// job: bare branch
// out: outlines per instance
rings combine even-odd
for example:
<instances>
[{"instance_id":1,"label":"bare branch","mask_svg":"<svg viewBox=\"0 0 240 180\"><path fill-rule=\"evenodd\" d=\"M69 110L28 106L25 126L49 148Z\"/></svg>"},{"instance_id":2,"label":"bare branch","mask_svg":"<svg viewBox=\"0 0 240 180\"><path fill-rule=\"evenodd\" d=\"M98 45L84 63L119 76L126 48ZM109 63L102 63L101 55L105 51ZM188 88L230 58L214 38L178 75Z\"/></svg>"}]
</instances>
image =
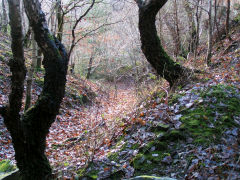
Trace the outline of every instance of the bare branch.
<instances>
[{"instance_id":1,"label":"bare branch","mask_svg":"<svg viewBox=\"0 0 240 180\"><path fill-rule=\"evenodd\" d=\"M95 5L95 0L92 0L92 3L89 7L85 12L85 13L78 18L74 25L72 29L72 36L73 40L72 38L72 43L68 54L70 58L70 56L76 43L75 42L76 37L75 36L75 32L76 28L79 23L88 13L93 7L94 3Z\"/></svg>"},{"instance_id":2,"label":"bare branch","mask_svg":"<svg viewBox=\"0 0 240 180\"><path fill-rule=\"evenodd\" d=\"M123 22L121 21L116 21L118 22L109 23L100 25L100 26L86 33L80 38L76 41L75 45L80 41L90 35L91 35L91 33L95 32L101 28L107 26L119 23L119 22Z\"/></svg>"}]
</instances>

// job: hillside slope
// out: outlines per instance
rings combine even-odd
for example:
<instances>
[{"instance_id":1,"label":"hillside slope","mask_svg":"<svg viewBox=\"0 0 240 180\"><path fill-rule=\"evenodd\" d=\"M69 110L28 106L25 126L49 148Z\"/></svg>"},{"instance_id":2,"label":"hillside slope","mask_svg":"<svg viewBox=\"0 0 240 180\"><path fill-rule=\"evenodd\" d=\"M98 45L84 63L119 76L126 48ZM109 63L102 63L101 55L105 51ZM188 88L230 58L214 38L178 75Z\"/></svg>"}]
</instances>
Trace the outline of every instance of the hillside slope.
<instances>
[{"instance_id":1,"label":"hillside slope","mask_svg":"<svg viewBox=\"0 0 240 180\"><path fill-rule=\"evenodd\" d=\"M139 105L138 111L134 113L138 115L124 119L124 128L123 135L114 142L110 148L107 145L97 152L94 161L86 168L78 171L78 176L82 179L118 179L129 178L134 176L149 175L149 177L143 176L135 179L157 179L157 177L166 176L178 179L230 179L228 180L240 179L240 154L239 150L240 146L240 25L233 28L231 36L232 40L224 39L214 46L212 62L212 66L208 68L204 64L204 48L195 65L206 72L197 76L199 80L179 89L175 92L168 95L161 89L149 96L148 100Z\"/></svg>"}]
</instances>

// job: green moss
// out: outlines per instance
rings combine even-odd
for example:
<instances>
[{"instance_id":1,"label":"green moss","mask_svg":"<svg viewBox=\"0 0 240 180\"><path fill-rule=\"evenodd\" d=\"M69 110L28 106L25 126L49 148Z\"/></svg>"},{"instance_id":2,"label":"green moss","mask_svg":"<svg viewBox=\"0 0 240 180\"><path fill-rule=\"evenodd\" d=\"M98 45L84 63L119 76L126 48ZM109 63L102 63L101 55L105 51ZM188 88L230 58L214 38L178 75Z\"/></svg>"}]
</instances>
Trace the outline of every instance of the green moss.
<instances>
[{"instance_id":1,"label":"green moss","mask_svg":"<svg viewBox=\"0 0 240 180\"><path fill-rule=\"evenodd\" d=\"M119 156L119 152L115 152L113 153L108 153L107 158L108 156L109 160L114 161L118 161Z\"/></svg>"},{"instance_id":2,"label":"green moss","mask_svg":"<svg viewBox=\"0 0 240 180\"><path fill-rule=\"evenodd\" d=\"M200 125L200 121L196 119L193 119L187 123L191 126L199 126Z\"/></svg>"},{"instance_id":3,"label":"green moss","mask_svg":"<svg viewBox=\"0 0 240 180\"><path fill-rule=\"evenodd\" d=\"M36 72L41 72L45 73L45 69L43 68L36 68L36 70L35 68Z\"/></svg>"},{"instance_id":4,"label":"green moss","mask_svg":"<svg viewBox=\"0 0 240 180\"><path fill-rule=\"evenodd\" d=\"M154 147L157 149L155 150L162 151L167 149L167 142L163 141L160 141L156 140L154 141L150 141L147 145L140 149L141 152L145 153L149 151L152 147Z\"/></svg>"},{"instance_id":5,"label":"green moss","mask_svg":"<svg viewBox=\"0 0 240 180\"><path fill-rule=\"evenodd\" d=\"M80 178L84 177L88 179L96 179L98 178L98 174L100 171L95 168L93 164L94 163L90 163L87 168L83 168L78 170L77 173ZM89 171L86 170L89 169Z\"/></svg>"},{"instance_id":6,"label":"green moss","mask_svg":"<svg viewBox=\"0 0 240 180\"><path fill-rule=\"evenodd\" d=\"M5 56L10 57L14 56L13 55L11 51L6 51L5 54Z\"/></svg>"},{"instance_id":7,"label":"green moss","mask_svg":"<svg viewBox=\"0 0 240 180\"><path fill-rule=\"evenodd\" d=\"M181 129L185 129L185 133L190 135L194 138L194 142L198 144L208 144L214 141L218 141L222 135L224 131L228 130L230 128L235 126L239 126L234 121L234 116L240 115L240 100L237 96L238 92L234 87L230 86L221 85L217 85L199 93L204 102L200 105L193 109L189 109L184 111L182 116L180 120L183 122Z\"/></svg>"},{"instance_id":8,"label":"green moss","mask_svg":"<svg viewBox=\"0 0 240 180\"><path fill-rule=\"evenodd\" d=\"M162 151L167 149L167 143L165 142L155 141L154 146L155 146L157 150Z\"/></svg>"},{"instance_id":9,"label":"green moss","mask_svg":"<svg viewBox=\"0 0 240 180\"><path fill-rule=\"evenodd\" d=\"M44 78L43 77L39 77L35 76L35 82L39 87L43 87L44 85Z\"/></svg>"},{"instance_id":10,"label":"green moss","mask_svg":"<svg viewBox=\"0 0 240 180\"><path fill-rule=\"evenodd\" d=\"M100 171L95 170L93 171L92 171L88 174L88 178L89 177L93 179L97 179L98 177L98 172Z\"/></svg>"},{"instance_id":11,"label":"green moss","mask_svg":"<svg viewBox=\"0 0 240 180\"><path fill-rule=\"evenodd\" d=\"M54 41L54 36L52 34L48 33L48 38L52 41Z\"/></svg>"},{"instance_id":12,"label":"green moss","mask_svg":"<svg viewBox=\"0 0 240 180\"><path fill-rule=\"evenodd\" d=\"M147 145L140 149L140 151L144 153L148 151L154 146L155 142L156 141L150 141Z\"/></svg>"},{"instance_id":13,"label":"green moss","mask_svg":"<svg viewBox=\"0 0 240 180\"><path fill-rule=\"evenodd\" d=\"M120 152L125 150L127 147L128 143L124 143L121 148L120 151Z\"/></svg>"},{"instance_id":14,"label":"green moss","mask_svg":"<svg viewBox=\"0 0 240 180\"><path fill-rule=\"evenodd\" d=\"M132 145L130 149L134 150L139 148L140 146L141 145L137 143L133 145Z\"/></svg>"},{"instance_id":15,"label":"green moss","mask_svg":"<svg viewBox=\"0 0 240 180\"><path fill-rule=\"evenodd\" d=\"M240 23L240 12L234 19L235 22Z\"/></svg>"},{"instance_id":16,"label":"green moss","mask_svg":"<svg viewBox=\"0 0 240 180\"><path fill-rule=\"evenodd\" d=\"M84 176L86 172L86 168L81 168L83 169L79 169L77 172L77 174L79 177L83 177Z\"/></svg>"},{"instance_id":17,"label":"green moss","mask_svg":"<svg viewBox=\"0 0 240 180\"><path fill-rule=\"evenodd\" d=\"M0 60L3 61L5 57L2 55L0 55Z\"/></svg>"},{"instance_id":18,"label":"green moss","mask_svg":"<svg viewBox=\"0 0 240 180\"><path fill-rule=\"evenodd\" d=\"M180 94L182 93L173 93L175 94L171 94L169 98L169 105L173 105L178 102L178 99L185 95L184 93Z\"/></svg>"},{"instance_id":19,"label":"green moss","mask_svg":"<svg viewBox=\"0 0 240 180\"><path fill-rule=\"evenodd\" d=\"M166 142L169 141L173 141L184 140L186 138L184 134L185 133L179 130L172 130L170 131L163 136L162 140L165 140Z\"/></svg>"},{"instance_id":20,"label":"green moss","mask_svg":"<svg viewBox=\"0 0 240 180\"><path fill-rule=\"evenodd\" d=\"M139 174L146 172L148 172L146 173L152 172L153 169L160 168L161 165L162 167L161 161L162 161L164 157L169 156L170 154L165 152L159 151L151 151L153 152L140 153L132 160L132 164L134 168L138 171Z\"/></svg>"},{"instance_id":21,"label":"green moss","mask_svg":"<svg viewBox=\"0 0 240 180\"><path fill-rule=\"evenodd\" d=\"M156 162L157 163L161 162L164 157L168 155L167 153L164 153L160 151L155 151L151 152L145 155L145 158L150 161L152 162Z\"/></svg>"},{"instance_id":22,"label":"green moss","mask_svg":"<svg viewBox=\"0 0 240 180\"><path fill-rule=\"evenodd\" d=\"M139 154L138 153L134 159L133 159L132 163L134 168L137 169L142 169L145 159L144 155L140 153Z\"/></svg>"},{"instance_id":23,"label":"green moss","mask_svg":"<svg viewBox=\"0 0 240 180\"><path fill-rule=\"evenodd\" d=\"M114 172L113 172L109 178L109 179L114 180L119 180L123 178L125 174L123 171L116 171Z\"/></svg>"},{"instance_id":24,"label":"green moss","mask_svg":"<svg viewBox=\"0 0 240 180\"><path fill-rule=\"evenodd\" d=\"M11 163L9 160L4 160L0 161L0 172L8 172L12 171L16 169Z\"/></svg>"}]
</instances>

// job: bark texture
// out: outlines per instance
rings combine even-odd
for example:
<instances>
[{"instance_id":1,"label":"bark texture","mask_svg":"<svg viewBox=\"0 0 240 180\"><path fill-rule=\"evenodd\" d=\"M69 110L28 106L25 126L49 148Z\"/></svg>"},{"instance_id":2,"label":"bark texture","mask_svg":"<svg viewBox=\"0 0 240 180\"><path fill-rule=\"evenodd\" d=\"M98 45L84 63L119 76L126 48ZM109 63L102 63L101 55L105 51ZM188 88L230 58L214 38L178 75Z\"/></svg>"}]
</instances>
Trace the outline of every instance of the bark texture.
<instances>
[{"instance_id":1,"label":"bark texture","mask_svg":"<svg viewBox=\"0 0 240 180\"><path fill-rule=\"evenodd\" d=\"M64 96L66 79L68 60L68 56L64 47L54 36L52 36L48 29L47 24L44 13L42 12L40 3L36 0L24 0L25 9L31 26L35 35L35 39L38 45L41 49L44 55L43 65L45 69L44 86L41 94L34 107L29 109L24 115L23 120L23 126L27 144L26 145L26 150L28 155L24 161L24 170L29 172L22 174L28 179L46 179L50 178L51 174L51 169L49 165L48 161L44 153L45 151L46 137L49 131L50 126L55 120L55 118L58 113L63 96Z\"/></svg>"},{"instance_id":2,"label":"bark texture","mask_svg":"<svg viewBox=\"0 0 240 180\"><path fill-rule=\"evenodd\" d=\"M9 6L9 14L11 30L12 41L12 45L13 59L11 59L9 63L10 69L12 73L11 80L11 92L9 96L9 103L1 113L4 119L4 122L8 129L11 135L13 144L15 151L15 158L17 161L17 166L22 170L23 164L18 160L24 159L25 154L24 151L24 141L23 130L21 124L20 118L21 118L19 113L21 109L24 87L24 82L26 74L26 70L24 57L23 44L23 40L21 20L20 9L20 5L18 0L8 0Z\"/></svg>"},{"instance_id":3,"label":"bark texture","mask_svg":"<svg viewBox=\"0 0 240 180\"><path fill-rule=\"evenodd\" d=\"M168 81L171 87L176 83L182 78L185 77L187 70L183 67L173 61L167 54L164 50L161 44L159 37L158 37L156 28L155 24L156 16L158 12L167 1L168 0L154 0L146 1L138 0L135 2L137 2L139 9L139 28L141 39L142 46L141 47L144 54L146 58L150 63L156 70L159 75Z\"/></svg>"},{"instance_id":4,"label":"bark texture","mask_svg":"<svg viewBox=\"0 0 240 180\"><path fill-rule=\"evenodd\" d=\"M64 47L54 36L52 36L48 29L44 14L41 9L40 3L36 0L24 0L24 3L26 11L30 24L35 35L35 39L44 54L44 59L43 63L45 70L44 84L42 92L34 106L30 108L20 117L20 113L22 104L24 82L26 71L24 63L23 44L23 40L20 9L19 2L18 0L8 0L9 4L9 12L11 29L13 58L10 62L10 67L12 74L12 90L9 99L9 105L5 107L0 107L0 113L4 118L4 122L11 134L15 151L15 157L20 173L20 179L27 180L45 180L52 179L52 170L45 154L46 142L46 137L49 131L50 126L55 120L55 118L58 113L63 96L64 96L68 61L68 56Z\"/></svg>"}]
</instances>

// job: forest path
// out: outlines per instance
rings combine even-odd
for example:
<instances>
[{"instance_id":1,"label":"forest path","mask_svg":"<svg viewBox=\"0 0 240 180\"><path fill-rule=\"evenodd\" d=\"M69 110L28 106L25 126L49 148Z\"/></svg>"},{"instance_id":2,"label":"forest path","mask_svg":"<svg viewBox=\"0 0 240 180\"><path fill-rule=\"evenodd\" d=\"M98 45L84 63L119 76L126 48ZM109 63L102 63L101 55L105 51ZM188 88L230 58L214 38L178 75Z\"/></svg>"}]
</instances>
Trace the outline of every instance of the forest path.
<instances>
[{"instance_id":1,"label":"forest path","mask_svg":"<svg viewBox=\"0 0 240 180\"><path fill-rule=\"evenodd\" d=\"M70 172L80 168L85 165L88 161L92 159L94 154L103 145L109 146L113 137L122 133L122 123L121 119L134 110L137 102L136 94L134 86L132 83L116 83L117 90L114 83L101 83L101 88L95 84L88 82L90 87L98 93L95 104L84 106L63 107L69 99L65 96L63 106L60 113L50 129L50 132L47 139L47 148L46 153L51 163L57 172L61 170L64 176L68 176ZM105 92L99 89L107 90Z\"/></svg>"},{"instance_id":2,"label":"forest path","mask_svg":"<svg viewBox=\"0 0 240 180\"><path fill-rule=\"evenodd\" d=\"M93 83L90 81L79 80L76 77L68 76L68 83L73 83L75 90L82 91L84 85L83 81L97 94L97 96L93 104L85 105L77 104L75 100L67 92L64 98L60 111L60 113L52 125L47 140L47 146L46 153L56 173L62 171L62 176L68 176L77 169L83 166L90 160L97 149L104 144L110 144L110 140L113 136L121 133L121 124L120 120L130 112L134 111L137 100L134 84L130 82L117 83L117 89L115 89L115 84L103 82L99 83ZM15 163L14 152L10 135L5 126L2 119L0 119L0 160L4 159L8 159ZM1 84L0 98L1 102L7 102L7 94L9 91L9 84L6 89L5 84L9 82L8 77L6 79L2 79ZM33 85L33 101L35 102L41 90L37 83ZM66 86L67 91L73 86ZM41 73L36 76L43 77ZM3 77L8 73L4 72Z\"/></svg>"}]
</instances>

